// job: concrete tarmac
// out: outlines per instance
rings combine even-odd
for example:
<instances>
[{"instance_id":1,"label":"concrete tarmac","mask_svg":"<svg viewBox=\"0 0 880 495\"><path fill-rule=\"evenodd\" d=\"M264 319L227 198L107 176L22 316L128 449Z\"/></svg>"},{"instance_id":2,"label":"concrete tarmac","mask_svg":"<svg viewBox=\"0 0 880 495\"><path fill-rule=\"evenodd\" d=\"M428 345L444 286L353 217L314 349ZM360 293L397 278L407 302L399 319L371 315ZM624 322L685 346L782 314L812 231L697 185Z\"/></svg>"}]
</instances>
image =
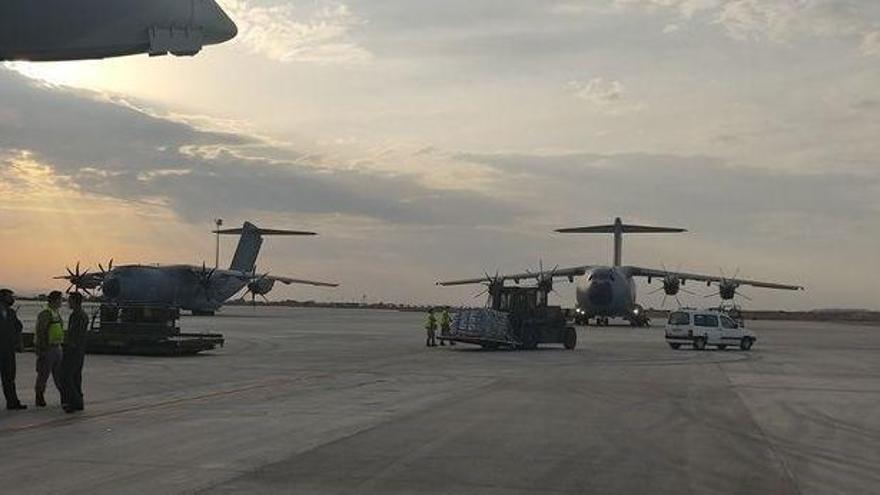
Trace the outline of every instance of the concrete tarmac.
<instances>
[{"instance_id":1,"label":"concrete tarmac","mask_svg":"<svg viewBox=\"0 0 880 495\"><path fill-rule=\"evenodd\" d=\"M646 330L621 327L579 329L579 348L486 352L470 346L425 348L421 314L356 310L227 307L219 317L183 319L184 330L222 332L227 338L227 347L198 357L156 358L126 356L87 356L85 374L86 412L65 416L50 385L47 409L33 409L34 355L19 355L18 393L31 408L22 412L0 411L0 493L404 493L549 493L766 493L839 494L878 493L880 478L880 328L822 323L753 322L759 338L752 352L672 350L665 345L661 325ZM34 308L26 306L23 312L31 329Z\"/></svg>"}]
</instances>

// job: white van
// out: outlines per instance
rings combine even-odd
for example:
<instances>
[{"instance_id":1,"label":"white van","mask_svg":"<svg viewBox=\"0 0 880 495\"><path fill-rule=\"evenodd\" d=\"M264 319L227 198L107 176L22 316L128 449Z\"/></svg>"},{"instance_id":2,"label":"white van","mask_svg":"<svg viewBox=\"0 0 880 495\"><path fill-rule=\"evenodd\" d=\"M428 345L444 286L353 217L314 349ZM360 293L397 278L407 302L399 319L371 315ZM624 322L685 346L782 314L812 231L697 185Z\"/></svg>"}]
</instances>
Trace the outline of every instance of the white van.
<instances>
[{"instance_id":1,"label":"white van","mask_svg":"<svg viewBox=\"0 0 880 495\"><path fill-rule=\"evenodd\" d=\"M679 349L681 345L691 345L694 349L701 350L708 345L712 345L722 350L729 346L738 346L743 350L750 350L756 339L755 334L738 323L722 312L714 309L702 310L684 308L670 313L665 332L666 341L672 349Z\"/></svg>"}]
</instances>

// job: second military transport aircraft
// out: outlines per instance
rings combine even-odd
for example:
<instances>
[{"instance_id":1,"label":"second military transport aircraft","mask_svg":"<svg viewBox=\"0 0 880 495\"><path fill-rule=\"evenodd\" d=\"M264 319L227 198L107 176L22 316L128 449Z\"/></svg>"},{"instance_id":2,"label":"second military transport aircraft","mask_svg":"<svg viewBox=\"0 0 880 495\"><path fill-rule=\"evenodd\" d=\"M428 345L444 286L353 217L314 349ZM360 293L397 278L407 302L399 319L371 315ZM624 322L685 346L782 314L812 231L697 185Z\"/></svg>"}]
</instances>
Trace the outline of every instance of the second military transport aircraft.
<instances>
[{"instance_id":1,"label":"second military transport aircraft","mask_svg":"<svg viewBox=\"0 0 880 495\"><path fill-rule=\"evenodd\" d=\"M540 283L552 283L553 278L565 278L572 282L578 277L582 277L577 285L576 296L580 321L587 323L594 317L597 325L608 325L610 317L622 317L635 326L645 326L648 321L641 308L637 303L635 277L644 277L650 284L653 279L662 280L662 290L669 296L676 296L688 280L718 285L718 293L723 301L732 301L741 285L765 288L788 290L804 290L801 286L742 279L734 277L715 276L622 265L622 239L624 234L641 233L683 233L686 229L625 224L617 217L613 224L584 227L557 229L558 233L608 233L614 236L613 266L589 265L543 271L491 276L487 275L480 278L439 282L441 286L480 284L492 285L511 280L518 284L521 280L535 279Z\"/></svg>"},{"instance_id":2,"label":"second military transport aircraft","mask_svg":"<svg viewBox=\"0 0 880 495\"><path fill-rule=\"evenodd\" d=\"M229 269L221 269L190 265L129 265L112 267L112 259L106 270L101 264L99 272L80 271L79 262L73 270L67 268L68 274L55 278L70 281L70 289L88 291L100 289L107 300L131 303L167 303L189 311L197 315L210 315L220 308L224 302L246 287L252 298L258 295L263 297L272 290L276 281L285 284L302 284L325 287L337 287L339 284L276 276L266 273L258 274L255 264L265 235L288 236L311 236L316 234L311 232L271 229L262 229L246 221L241 228L214 230L215 234L240 234L239 242Z\"/></svg>"},{"instance_id":3,"label":"second military transport aircraft","mask_svg":"<svg viewBox=\"0 0 880 495\"><path fill-rule=\"evenodd\" d=\"M181 56L192 56L199 52L203 46L221 43L236 37L237 26L214 0L1 0L0 5L0 60L53 61L96 59L146 53L152 56L171 54Z\"/></svg>"}]
</instances>

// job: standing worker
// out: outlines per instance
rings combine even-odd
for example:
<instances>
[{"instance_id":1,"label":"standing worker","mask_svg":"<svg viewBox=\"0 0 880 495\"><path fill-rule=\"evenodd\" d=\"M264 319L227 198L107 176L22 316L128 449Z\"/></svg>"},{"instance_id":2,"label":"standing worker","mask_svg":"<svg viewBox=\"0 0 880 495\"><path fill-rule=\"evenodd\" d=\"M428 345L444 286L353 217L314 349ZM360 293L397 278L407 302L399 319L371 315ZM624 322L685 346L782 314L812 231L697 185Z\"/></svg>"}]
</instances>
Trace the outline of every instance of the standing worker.
<instances>
[{"instance_id":1,"label":"standing worker","mask_svg":"<svg viewBox=\"0 0 880 495\"><path fill-rule=\"evenodd\" d=\"M82 307L83 297L81 293L75 292L69 295L68 302L69 306L72 311L68 321L68 327L64 339L61 369L63 390L62 399L62 405L65 412L70 413L84 410L82 387L82 371L86 349L87 334L89 318Z\"/></svg>"},{"instance_id":2,"label":"standing worker","mask_svg":"<svg viewBox=\"0 0 880 495\"><path fill-rule=\"evenodd\" d=\"M427 333L426 347L437 347L436 338L436 334L437 322L436 318L434 314L434 308L430 308L428 312L427 319L425 324L425 328Z\"/></svg>"},{"instance_id":3,"label":"standing worker","mask_svg":"<svg viewBox=\"0 0 880 495\"><path fill-rule=\"evenodd\" d=\"M59 311L62 304L62 293L58 291L51 291L48 296L46 308L38 314L35 333L36 366L37 376L35 385L36 407L45 407L46 403L44 394L50 373L54 382L62 397L64 393L61 378L62 345L64 341L64 331L63 320Z\"/></svg>"},{"instance_id":4,"label":"standing worker","mask_svg":"<svg viewBox=\"0 0 880 495\"><path fill-rule=\"evenodd\" d=\"M450 333L450 326L451 320L448 307L444 307L443 311L441 312L440 321L441 336L445 337L449 337ZM451 346L455 346L455 341L450 339L449 344ZM445 345L443 339L441 339L440 346Z\"/></svg>"},{"instance_id":5,"label":"standing worker","mask_svg":"<svg viewBox=\"0 0 880 495\"><path fill-rule=\"evenodd\" d=\"M5 288L0 290L0 379L8 410L20 410L28 408L21 403L17 395L15 383L16 373L16 352L21 344L22 325L15 311L12 307L15 301L13 291Z\"/></svg>"}]
</instances>

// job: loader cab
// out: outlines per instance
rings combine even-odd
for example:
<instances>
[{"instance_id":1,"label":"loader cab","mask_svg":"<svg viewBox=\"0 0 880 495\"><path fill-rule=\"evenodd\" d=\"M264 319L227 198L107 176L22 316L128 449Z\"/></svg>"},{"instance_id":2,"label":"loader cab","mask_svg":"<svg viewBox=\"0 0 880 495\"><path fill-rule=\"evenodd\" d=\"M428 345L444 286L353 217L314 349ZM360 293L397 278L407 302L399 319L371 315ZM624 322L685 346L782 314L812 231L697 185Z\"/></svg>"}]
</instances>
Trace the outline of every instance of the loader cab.
<instances>
[{"instance_id":1,"label":"loader cab","mask_svg":"<svg viewBox=\"0 0 880 495\"><path fill-rule=\"evenodd\" d=\"M547 306L547 292L537 287L503 287L491 298L490 307L495 310L512 313L533 312L539 308L543 308Z\"/></svg>"}]
</instances>

